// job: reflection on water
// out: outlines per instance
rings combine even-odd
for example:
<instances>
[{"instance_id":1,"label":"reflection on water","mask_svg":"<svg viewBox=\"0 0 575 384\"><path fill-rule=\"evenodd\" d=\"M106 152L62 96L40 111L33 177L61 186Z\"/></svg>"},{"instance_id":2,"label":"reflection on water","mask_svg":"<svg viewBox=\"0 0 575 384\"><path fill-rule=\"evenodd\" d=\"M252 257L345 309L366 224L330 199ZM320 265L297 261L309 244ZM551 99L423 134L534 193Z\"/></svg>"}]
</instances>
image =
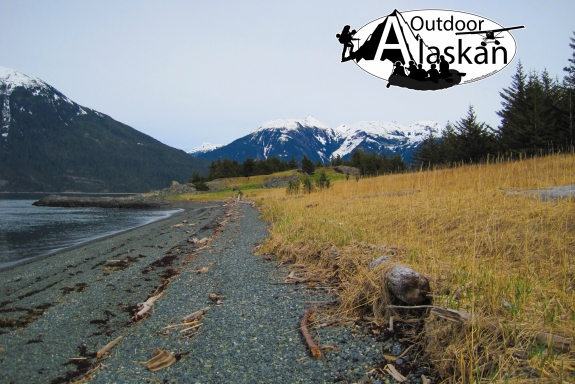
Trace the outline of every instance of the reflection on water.
<instances>
[{"instance_id":1,"label":"reflection on water","mask_svg":"<svg viewBox=\"0 0 575 384\"><path fill-rule=\"evenodd\" d=\"M58 250L111 234L150 223L169 216L178 211L174 210L162 210L156 211L94 208L80 208L36 207L31 204L40 197L27 194L0 194L0 268L6 267L22 261L51 253Z\"/></svg>"}]
</instances>

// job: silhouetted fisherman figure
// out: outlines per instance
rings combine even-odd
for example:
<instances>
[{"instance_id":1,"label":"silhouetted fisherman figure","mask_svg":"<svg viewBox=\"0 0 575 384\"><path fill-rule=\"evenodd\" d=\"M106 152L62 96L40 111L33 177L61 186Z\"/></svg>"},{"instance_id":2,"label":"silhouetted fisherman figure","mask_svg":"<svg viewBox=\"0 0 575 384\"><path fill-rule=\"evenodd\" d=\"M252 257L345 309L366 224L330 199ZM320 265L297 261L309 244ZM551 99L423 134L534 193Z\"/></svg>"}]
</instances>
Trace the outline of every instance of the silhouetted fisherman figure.
<instances>
[{"instance_id":1,"label":"silhouetted fisherman figure","mask_svg":"<svg viewBox=\"0 0 575 384\"><path fill-rule=\"evenodd\" d=\"M352 37L356 34L356 30L350 31L350 26L346 24L340 34L336 34L336 37L341 44L343 44L342 57L342 62L352 59L351 55L352 57L354 47L353 40L360 40ZM348 47L350 51L348 58L345 58L345 53Z\"/></svg>"},{"instance_id":2,"label":"silhouetted fisherman figure","mask_svg":"<svg viewBox=\"0 0 575 384\"><path fill-rule=\"evenodd\" d=\"M427 71L427 75L428 75L430 80L435 83L437 84L439 79L440 74L438 70L436 68L436 64L431 64L431 69Z\"/></svg>"}]
</instances>

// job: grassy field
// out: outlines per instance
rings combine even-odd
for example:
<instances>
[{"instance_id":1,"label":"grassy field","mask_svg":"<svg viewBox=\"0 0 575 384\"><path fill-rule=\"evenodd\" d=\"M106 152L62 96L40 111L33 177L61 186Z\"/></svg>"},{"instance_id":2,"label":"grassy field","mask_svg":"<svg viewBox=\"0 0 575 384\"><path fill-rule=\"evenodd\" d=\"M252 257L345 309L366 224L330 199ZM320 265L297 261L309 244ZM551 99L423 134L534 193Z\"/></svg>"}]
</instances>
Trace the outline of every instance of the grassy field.
<instances>
[{"instance_id":1,"label":"grassy field","mask_svg":"<svg viewBox=\"0 0 575 384\"><path fill-rule=\"evenodd\" d=\"M413 268L430 279L432 304L471 313L472 321L460 325L427 314L424 334L417 340L441 377L459 382L575 382L575 355L573 346L560 350L547 343L537 342L536 337L547 333L572 339L575 335L575 202L573 198L547 202L512 191L575 184L575 155L555 155L547 157L434 170L348 181L330 172L333 187L305 195L287 195L285 189L260 189L241 187L245 198L254 199L261 206L263 218L272 223L270 236L260 251L275 254L282 261L305 265L307 273L326 278L336 286L342 303L337 312L345 316L369 315L385 321L391 313L386 307L389 299L383 286L381 269L368 270L370 261L382 255L393 254L393 261ZM181 197L187 199L210 199L218 195L208 194Z\"/></svg>"}]
</instances>

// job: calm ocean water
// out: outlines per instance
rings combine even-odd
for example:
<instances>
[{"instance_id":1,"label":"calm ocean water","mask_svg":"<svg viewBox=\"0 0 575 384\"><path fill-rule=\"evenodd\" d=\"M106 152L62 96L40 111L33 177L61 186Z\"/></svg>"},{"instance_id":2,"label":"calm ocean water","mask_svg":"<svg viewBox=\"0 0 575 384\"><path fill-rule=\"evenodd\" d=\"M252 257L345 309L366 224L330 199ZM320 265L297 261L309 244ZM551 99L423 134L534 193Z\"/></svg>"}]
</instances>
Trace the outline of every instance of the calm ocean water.
<instances>
[{"instance_id":1,"label":"calm ocean water","mask_svg":"<svg viewBox=\"0 0 575 384\"><path fill-rule=\"evenodd\" d=\"M31 204L47 194L28 194L0 193L0 269L16 264L22 261L39 257L98 238L147 224L170 216L179 210L135 210L92 208L78 208L36 207ZM84 194L80 196L105 196Z\"/></svg>"}]
</instances>

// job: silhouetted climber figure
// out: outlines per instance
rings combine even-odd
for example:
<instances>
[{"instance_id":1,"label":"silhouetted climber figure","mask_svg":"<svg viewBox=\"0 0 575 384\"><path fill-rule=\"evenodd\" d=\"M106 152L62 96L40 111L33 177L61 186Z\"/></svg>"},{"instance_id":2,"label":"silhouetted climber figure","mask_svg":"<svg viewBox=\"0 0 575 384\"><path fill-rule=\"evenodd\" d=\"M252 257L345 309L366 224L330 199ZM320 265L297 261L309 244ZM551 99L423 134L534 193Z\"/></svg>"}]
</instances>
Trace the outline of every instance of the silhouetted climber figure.
<instances>
[{"instance_id":1,"label":"silhouetted climber figure","mask_svg":"<svg viewBox=\"0 0 575 384\"><path fill-rule=\"evenodd\" d=\"M431 64L431 69L427 71L427 75L428 75L430 80L435 83L437 84L438 82L440 73L439 72L436 68L436 64Z\"/></svg>"},{"instance_id":2,"label":"silhouetted climber figure","mask_svg":"<svg viewBox=\"0 0 575 384\"><path fill-rule=\"evenodd\" d=\"M341 44L343 44L342 57L342 62L345 61L350 60L353 53L354 46L353 44L353 40L360 40L352 37L356 34L356 30L350 31L350 26L346 24L343 28L340 34L336 34L336 37ZM347 48L350 48L350 52L348 58L346 59L345 55Z\"/></svg>"},{"instance_id":3,"label":"silhouetted climber figure","mask_svg":"<svg viewBox=\"0 0 575 384\"><path fill-rule=\"evenodd\" d=\"M417 75L417 66L416 68L415 63L412 59L409 63L408 71L409 71L408 77L416 79Z\"/></svg>"}]
</instances>

